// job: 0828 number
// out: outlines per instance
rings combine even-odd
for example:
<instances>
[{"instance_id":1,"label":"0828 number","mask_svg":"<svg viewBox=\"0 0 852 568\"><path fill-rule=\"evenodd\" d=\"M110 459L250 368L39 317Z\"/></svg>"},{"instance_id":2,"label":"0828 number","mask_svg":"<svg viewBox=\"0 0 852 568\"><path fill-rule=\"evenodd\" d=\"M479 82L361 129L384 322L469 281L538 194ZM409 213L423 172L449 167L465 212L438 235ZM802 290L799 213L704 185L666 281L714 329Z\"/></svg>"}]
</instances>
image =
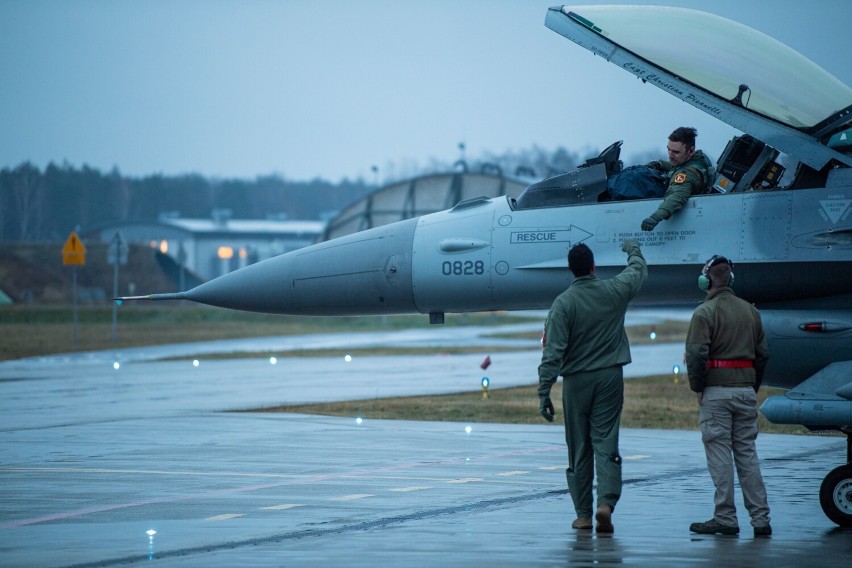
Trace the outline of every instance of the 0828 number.
<instances>
[{"instance_id":1,"label":"0828 number","mask_svg":"<svg viewBox=\"0 0 852 568\"><path fill-rule=\"evenodd\" d=\"M484 274L485 270L484 261L445 261L442 265L442 273L446 276L465 276L480 275Z\"/></svg>"}]
</instances>

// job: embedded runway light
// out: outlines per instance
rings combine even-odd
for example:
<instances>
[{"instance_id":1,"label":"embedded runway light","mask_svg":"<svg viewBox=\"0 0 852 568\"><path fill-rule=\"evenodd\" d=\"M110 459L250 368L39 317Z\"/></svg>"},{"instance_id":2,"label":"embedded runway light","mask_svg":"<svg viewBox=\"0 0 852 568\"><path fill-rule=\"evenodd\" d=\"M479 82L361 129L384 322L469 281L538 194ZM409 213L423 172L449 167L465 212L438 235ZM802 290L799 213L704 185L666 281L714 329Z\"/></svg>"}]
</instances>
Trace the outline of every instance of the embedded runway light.
<instances>
[{"instance_id":1,"label":"embedded runway light","mask_svg":"<svg viewBox=\"0 0 852 568\"><path fill-rule=\"evenodd\" d=\"M117 361L113 363L113 367L116 371L117 370L120 368L120 363Z\"/></svg>"},{"instance_id":2,"label":"embedded runway light","mask_svg":"<svg viewBox=\"0 0 852 568\"><path fill-rule=\"evenodd\" d=\"M149 560L153 560L154 556L154 552L153 543L154 535L157 534L157 530L149 529L146 533L148 536L149 541L148 542L148 553L149 551L148 558Z\"/></svg>"},{"instance_id":3,"label":"embedded runway light","mask_svg":"<svg viewBox=\"0 0 852 568\"><path fill-rule=\"evenodd\" d=\"M468 426L465 427L465 431L468 435L469 434L472 432L472 427L468 425Z\"/></svg>"},{"instance_id":4,"label":"embedded runway light","mask_svg":"<svg viewBox=\"0 0 852 568\"><path fill-rule=\"evenodd\" d=\"M272 365L276 365L277 363L277 359L275 356L271 356L269 359L269 363Z\"/></svg>"},{"instance_id":5,"label":"embedded runway light","mask_svg":"<svg viewBox=\"0 0 852 568\"><path fill-rule=\"evenodd\" d=\"M345 362L351 362L352 358L351 355L347 354L344 358Z\"/></svg>"},{"instance_id":6,"label":"embedded runway light","mask_svg":"<svg viewBox=\"0 0 852 568\"><path fill-rule=\"evenodd\" d=\"M363 421L362 417L358 416L360 417L355 418L357 419L355 420L357 425L361 425Z\"/></svg>"},{"instance_id":7,"label":"embedded runway light","mask_svg":"<svg viewBox=\"0 0 852 568\"><path fill-rule=\"evenodd\" d=\"M195 359L192 363L194 367L198 367L200 364L199 360Z\"/></svg>"}]
</instances>

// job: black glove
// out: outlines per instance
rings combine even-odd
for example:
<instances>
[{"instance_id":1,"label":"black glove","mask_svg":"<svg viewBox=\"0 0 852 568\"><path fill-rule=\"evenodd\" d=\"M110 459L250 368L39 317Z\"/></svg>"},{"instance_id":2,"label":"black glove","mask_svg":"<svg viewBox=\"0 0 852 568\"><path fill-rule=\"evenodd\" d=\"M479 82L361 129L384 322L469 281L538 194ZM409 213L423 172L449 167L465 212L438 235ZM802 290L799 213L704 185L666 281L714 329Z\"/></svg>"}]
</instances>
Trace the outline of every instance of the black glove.
<instances>
[{"instance_id":1,"label":"black glove","mask_svg":"<svg viewBox=\"0 0 852 568\"><path fill-rule=\"evenodd\" d=\"M547 395L540 395L540 412L544 419L549 422L553 422L555 413L555 410L551 399L548 393Z\"/></svg>"}]
</instances>

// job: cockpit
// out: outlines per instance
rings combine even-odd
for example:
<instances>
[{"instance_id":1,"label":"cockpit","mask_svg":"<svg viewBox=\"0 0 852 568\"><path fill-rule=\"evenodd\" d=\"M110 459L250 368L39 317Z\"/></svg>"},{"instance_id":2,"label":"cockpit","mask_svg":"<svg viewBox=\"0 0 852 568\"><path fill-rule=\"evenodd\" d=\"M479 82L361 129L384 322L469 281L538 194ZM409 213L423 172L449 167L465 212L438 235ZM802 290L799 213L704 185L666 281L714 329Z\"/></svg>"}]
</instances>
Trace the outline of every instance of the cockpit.
<instances>
[{"instance_id":1,"label":"cockpit","mask_svg":"<svg viewBox=\"0 0 852 568\"><path fill-rule=\"evenodd\" d=\"M824 187L829 173L834 166L827 166L818 171L802 163L790 163L789 157L754 137L746 134L733 138L726 146L717 162L715 179L708 193L720 194L750 191L786 190L819 187ZM545 179L527 187L515 201L515 209L527 209L563 206L626 199L641 199L640 194L629 197L613 195L611 181L625 171L620 155L623 141L616 141L598 155L588 159L575 170ZM829 142L829 146L846 155L852 155L852 128L835 134ZM647 198L660 197L646 194Z\"/></svg>"}]
</instances>

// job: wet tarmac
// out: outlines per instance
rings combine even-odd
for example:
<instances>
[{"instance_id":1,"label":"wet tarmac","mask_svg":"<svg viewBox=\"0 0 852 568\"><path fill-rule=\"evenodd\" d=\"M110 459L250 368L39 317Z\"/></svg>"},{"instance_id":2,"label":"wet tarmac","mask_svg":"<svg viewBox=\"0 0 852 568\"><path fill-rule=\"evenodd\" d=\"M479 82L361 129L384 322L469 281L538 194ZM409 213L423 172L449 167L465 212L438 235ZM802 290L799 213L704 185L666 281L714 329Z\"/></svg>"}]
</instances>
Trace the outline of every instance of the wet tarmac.
<instances>
[{"instance_id":1,"label":"wet tarmac","mask_svg":"<svg viewBox=\"0 0 852 568\"><path fill-rule=\"evenodd\" d=\"M623 429L624 493L614 516L615 533L607 536L569 528L574 516L565 488L563 427L394 421L281 414L232 413L223 410L273 404L478 389L482 354L428 356L282 359L204 360L157 361L157 354L145 351L113 368L114 352L4 362L0 366L0 559L2 566L119 566L151 562L167 566L377 566L519 566L627 564L646 566L845 566L852 557L852 531L838 529L821 511L817 493L823 476L845 459L845 439L836 437L761 435L758 444L769 495L774 533L770 539L754 539L741 499L739 537L691 535L688 524L712 517L712 489L698 432ZM534 383L538 351L493 354L491 374L499 386ZM661 346L635 351L630 377L671 368L682 347Z\"/></svg>"}]
</instances>

